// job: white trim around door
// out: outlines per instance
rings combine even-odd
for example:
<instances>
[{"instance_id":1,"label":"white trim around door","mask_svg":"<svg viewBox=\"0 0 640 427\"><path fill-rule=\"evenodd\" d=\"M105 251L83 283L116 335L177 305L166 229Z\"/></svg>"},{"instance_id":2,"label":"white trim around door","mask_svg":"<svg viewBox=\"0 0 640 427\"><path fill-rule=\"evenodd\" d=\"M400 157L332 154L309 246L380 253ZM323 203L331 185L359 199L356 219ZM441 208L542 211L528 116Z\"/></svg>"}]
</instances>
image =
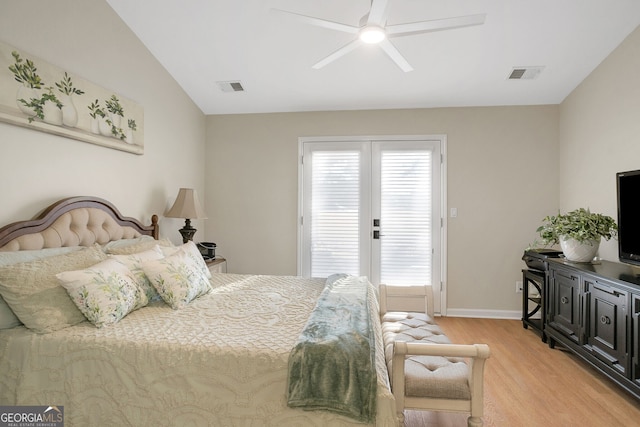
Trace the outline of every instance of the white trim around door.
<instances>
[{"instance_id":1,"label":"white trim around door","mask_svg":"<svg viewBox=\"0 0 640 427\"><path fill-rule=\"evenodd\" d=\"M368 258L362 260L359 271L352 273L371 276L371 266L375 261L373 254L379 247L379 242L373 243L373 215L377 214L374 206L376 197L372 196L372 178L376 178L376 173L372 173L372 163L378 160L372 158L372 146L385 146L394 151L394 145L399 148L403 147L424 146L432 147L433 195L438 199L433 201L435 212L431 215L434 225L432 229L433 248L433 273L432 278L435 298L434 309L437 314L446 315L447 300L446 296L447 272L447 200L446 135L388 135L383 136L363 136L299 137L298 194L298 253L297 265L298 275L310 275L310 247L310 225L305 226L305 217L310 218L310 207L305 205L305 199L311 191L310 182L310 170L314 165L311 155L304 164L305 146L308 153L318 151L351 152L360 154L357 160L347 155L345 161L355 165L360 164L359 169L362 183L356 182L360 187L360 192L351 188L351 193L357 198L356 203L361 205L356 215L362 223L370 225L358 230L357 234L363 237L361 245L356 251ZM314 166L320 163L317 159Z\"/></svg>"}]
</instances>

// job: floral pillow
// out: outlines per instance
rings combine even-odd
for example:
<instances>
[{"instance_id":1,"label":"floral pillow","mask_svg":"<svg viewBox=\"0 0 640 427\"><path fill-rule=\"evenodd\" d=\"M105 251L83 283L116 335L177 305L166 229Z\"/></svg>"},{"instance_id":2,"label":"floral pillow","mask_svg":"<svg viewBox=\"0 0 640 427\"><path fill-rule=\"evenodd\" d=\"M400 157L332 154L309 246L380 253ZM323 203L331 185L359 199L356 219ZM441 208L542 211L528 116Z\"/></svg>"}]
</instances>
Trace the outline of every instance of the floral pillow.
<instances>
[{"instance_id":1,"label":"floral pillow","mask_svg":"<svg viewBox=\"0 0 640 427\"><path fill-rule=\"evenodd\" d=\"M209 292L211 287L208 279L197 262L188 254L182 248L174 254L162 259L143 262L142 267L145 273L164 301L174 309L181 309L194 299Z\"/></svg>"},{"instance_id":2,"label":"floral pillow","mask_svg":"<svg viewBox=\"0 0 640 427\"><path fill-rule=\"evenodd\" d=\"M66 290L73 302L89 321L99 328L108 325L116 323L139 306L141 296L146 297L138 287L134 274L123 264L111 258L84 270L69 271L56 274L62 285Z\"/></svg>"},{"instance_id":3,"label":"floral pillow","mask_svg":"<svg viewBox=\"0 0 640 427\"><path fill-rule=\"evenodd\" d=\"M142 268L142 263L146 261L162 259L164 255L157 244L154 248L146 251L129 255L109 255L109 257L118 261L125 265L134 275L138 286L146 297L140 301L141 306L147 305L148 301L153 301L161 298L153 286L144 272Z\"/></svg>"},{"instance_id":4,"label":"floral pillow","mask_svg":"<svg viewBox=\"0 0 640 427\"><path fill-rule=\"evenodd\" d=\"M209 279L211 278L211 274L202 255L193 241L190 241L178 247L162 247L160 248L164 255L167 256L174 254L179 250L183 250L192 261L197 264L202 271L205 276Z\"/></svg>"}]
</instances>

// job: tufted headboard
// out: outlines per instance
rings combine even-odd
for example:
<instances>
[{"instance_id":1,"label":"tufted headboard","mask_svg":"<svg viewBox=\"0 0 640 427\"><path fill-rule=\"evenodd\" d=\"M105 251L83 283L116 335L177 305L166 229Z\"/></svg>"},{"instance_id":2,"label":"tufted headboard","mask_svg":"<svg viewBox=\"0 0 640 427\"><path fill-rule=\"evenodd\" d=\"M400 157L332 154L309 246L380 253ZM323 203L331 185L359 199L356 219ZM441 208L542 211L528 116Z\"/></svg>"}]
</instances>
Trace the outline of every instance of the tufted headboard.
<instances>
[{"instance_id":1,"label":"tufted headboard","mask_svg":"<svg viewBox=\"0 0 640 427\"><path fill-rule=\"evenodd\" d=\"M16 222L0 228L0 251L34 250L47 248L77 246L89 246L95 243L103 244L116 240L135 238L145 234L157 239L159 231L157 214L152 216L152 223L149 227L144 225L136 219L122 216L118 209L109 202L100 198L80 196L63 199L46 208L36 219Z\"/></svg>"}]
</instances>

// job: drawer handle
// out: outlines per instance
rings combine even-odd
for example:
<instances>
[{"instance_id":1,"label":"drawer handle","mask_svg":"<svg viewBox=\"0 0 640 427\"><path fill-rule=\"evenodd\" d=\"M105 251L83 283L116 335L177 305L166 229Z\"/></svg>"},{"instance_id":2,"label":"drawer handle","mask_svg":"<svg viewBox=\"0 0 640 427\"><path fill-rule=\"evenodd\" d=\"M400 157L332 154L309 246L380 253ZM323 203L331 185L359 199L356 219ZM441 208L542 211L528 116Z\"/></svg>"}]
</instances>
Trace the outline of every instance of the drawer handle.
<instances>
[{"instance_id":1,"label":"drawer handle","mask_svg":"<svg viewBox=\"0 0 640 427\"><path fill-rule=\"evenodd\" d=\"M601 315L600 322L603 324L610 324L611 322L610 318L607 316L603 315L602 317Z\"/></svg>"},{"instance_id":2,"label":"drawer handle","mask_svg":"<svg viewBox=\"0 0 640 427\"><path fill-rule=\"evenodd\" d=\"M618 291L611 288L612 287L604 286L598 283L598 285L594 286L594 288L606 293L607 293L616 297L621 297L619 296L624 295Z\"/></svg>"},{"instance_id":3,"label":"drawer handle","mask_svg":"<svg viewBox=\"0 0 640 427\"><path fill-rule=\"evenodd\" d=\"M569 301L567 297L562 297L561 299L561 303L563 304L567 304Z\"/></svg>"}]
</instances>

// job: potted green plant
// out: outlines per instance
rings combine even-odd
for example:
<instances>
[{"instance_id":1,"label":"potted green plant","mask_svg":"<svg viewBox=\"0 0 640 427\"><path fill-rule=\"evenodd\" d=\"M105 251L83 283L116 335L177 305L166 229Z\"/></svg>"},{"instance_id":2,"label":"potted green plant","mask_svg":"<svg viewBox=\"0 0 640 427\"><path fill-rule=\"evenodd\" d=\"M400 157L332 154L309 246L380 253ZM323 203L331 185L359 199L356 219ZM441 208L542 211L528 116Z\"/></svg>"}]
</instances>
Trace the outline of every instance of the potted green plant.
<instances>
[{"instance_id":1,"label":"potted green plant","mask_svg":"<svg viewBox=\"0 0 640 427\"><path fill-rule=\"evenodd\" d=\"M110 98L105 101L106 108L109 114L107 121L111 127L111 136L124 140L125 136L123 129L121 127L121 122L124 115L124 111L122 106L118 98L114 94Z\"/></svg>"},{"instance_id":2,"label":"potted green plant","mask_svg":"<svg viewBox=\"0 0 640 427\"><path fill-rule=\"evenodd\" d=\"M91 122L91 132L95 134L101 134L101 128L106 128L110 133L110 127L106 123L106 114L104 110L100 105L99 99L97 99L89 105L88 108L90 112Z\"/></svg>"},{"instance_id":3,"label":"potted green plant","mask_svg":"<svg viewBox=\"0 0 640 427\"><path fill-rule=\"evenodd\" d=\"M63 105L53 92L53 87L48 87L41 93L40 97L34 97L29 99L28 101L22 98L18 100L22 104L33 111L33 115L30 116L28 120L30 124L37 118L45 122L55 125L62 125L62 111Z\"/></svg>"},{"instance_id":4,"label":"potted green plant","mask_svg":"<svg viewBox=\"0 0 640 427\"><path fill-rule=\"evenodd\" d=\"M14 79L21 84L17 92L16 99L18 107L22 112L30 116L34 116L37 112L32 108L27 106L24 100L39 99L39 90L45 84L37 73L37 69L33 61L29 59L23 59L17 51L12 51L12 55L14 59L14 64L8 67L10 71L14 74Z\"/></svg>"},{"instance_id":5,"label":"potted green plant","mask_svg":"<svg viewBox=\"0 0 640 427\"><path fill-rule=\"evenodd\" d=\"M37 69L32 61L28 59L24 60L22 59L17 51L13 51L12 55L15 61L14 64L8 67L11 72L13 72L15 80L24 86L29 88L40 89L44 83L42 82L41 78L37 73Z\"/></svg>"},{"instance_id":6,"label":"potted green plant","mask_svg":"<svg viewBox=\"0 0 640 427\"><path fill-rule=\"evenodd\" d=\"M62 96L62 100L64 105L62 109L62 117L64 126L73 127L77 126L78 118L77 112L71 96L74 94L81 95L85 92L75 87L74 86L71 78L65 70L63 79L55 84Z\"/></svg>"},{"instance_id":7,"label":"potted green plant","mask_svg":"<svg viewBox=\"0 0 640 427\"><path fill-rule=\"evenodd\" d=\"M110 98L105 101L107 111L110 113L110 118L112 122L116 127L120 127L120 123L121 119L124 115L123 107L120 103L118 98L113 94Z\"/></svg>"},{"instance_id":8,"label":"potted green plant","mask_svg":"<svg viewBox=\"0 0 640 427\"><path fill-rule=\"evenodd\" d=\"M97 119L99 117L104 118L106 114L105 114L103 109L100 106L99 100L97 99L89 105L88 108L90 111L90 115L93 119Z\"/></svg>"},{"instance_id":9,"label":"potted green plant","mask_svg":"<svg viewBox=\"0 0 640 427\"><path fill-rule=\"evenodd\" d=\"M545 245L553 245L559 243L565 256L569 261L580 262L590 262L597 252L601 239L609 240L617 236L617 225L614 219L609 216L596 213L591 213L589 209L580 208L567 213L544 217L543 224L536 230Z\"/></svg>"},{"instance_id":10,"label":"potted green plant","mask_svg":"<svg viewBox=\"0 0 640 427\"><path fill-rule=\"evenodd\" d=\"M126 129L125 136L124 140L126 143L133 144L133 132L137 130L137 125L134 119L128 119L128 129Z\"/></svg>"}]
</instances>

